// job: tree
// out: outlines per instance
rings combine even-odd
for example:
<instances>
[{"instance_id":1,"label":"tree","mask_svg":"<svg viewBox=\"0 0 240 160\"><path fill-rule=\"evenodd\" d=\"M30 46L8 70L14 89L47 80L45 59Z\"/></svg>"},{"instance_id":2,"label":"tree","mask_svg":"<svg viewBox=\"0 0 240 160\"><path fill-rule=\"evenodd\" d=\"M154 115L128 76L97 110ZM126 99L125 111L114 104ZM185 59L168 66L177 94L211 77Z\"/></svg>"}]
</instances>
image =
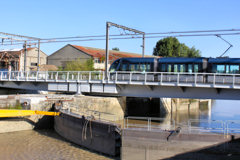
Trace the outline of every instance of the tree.
<instances>
[{"instance_id":1,"label":"tree","mask_svg":"<svg viewBox=\"0 0 240 160\"><path fill-rule=\"evenodd\" d=\"M112 48L112 50L119 51L121 50L117 47L113 47L115 48Z\"/></svg>"},{"instance_id":2,"label":"tree","mask_svg":"<svg viewBox=\"0 0 240 160\"><path fill-rule=\"evenodd\" d=\"M195 47L190 48L183 43L180 43L177 38L173 37L170 37L162 39L157 42L155 47L153 51L153 55L157 56L168 57L199 57L201 56L200 51L195 49Z\"/></svg>"},{"instance_id":3,"label":"tree","mask_svg":"<svg viewBox=\"0 0 240 160\"><path fill-rule=\"evenodd\" d=\"M62 70L67 71L93 71L94 69L94 64L93 59L90 59L86 61L83 61L79 59L78 59L75 61L67 62L66 67Z\"/></svg>"}]
</instances>

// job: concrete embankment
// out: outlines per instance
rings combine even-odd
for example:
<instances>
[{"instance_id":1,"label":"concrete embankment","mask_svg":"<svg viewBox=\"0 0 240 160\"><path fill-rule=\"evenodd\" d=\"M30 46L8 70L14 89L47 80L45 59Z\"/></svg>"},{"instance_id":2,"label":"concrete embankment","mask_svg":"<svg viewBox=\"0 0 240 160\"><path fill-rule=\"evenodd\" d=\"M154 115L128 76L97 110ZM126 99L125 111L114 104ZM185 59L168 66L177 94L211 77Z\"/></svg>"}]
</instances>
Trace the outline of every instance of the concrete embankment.
<instances>
[{"instance_id":1,"label":"concrete embankment","mask_svg":"<svg viewBox=\"0 0 240 160\"><path fill-rule=\"evenodd\" d=\"M183 111L190 110L199 109L199 102L184 100L173 100L169 101L166 99L139 98L113 97L79 96L74 95L9 95L0 97L0 105L3 108L11 108L20 104L24 104L25 109L40 110L50 110L55 102L60 103L61 109L64 111L62 115L54 118L55 122L54 127L57 133L74 143L99 152L108 154L113 156L119 154L120 150L120 133L119 126L105 121L114 121L123 120L124 116L128 116L134 113L137 116L158 116L164 113ZM192 150L219 144L225 141L217 136L212 136L212 135L204 137L203 135L200 141L198 135L188 135L180 134L180 136L170 137L170 141L166 140L169 133L167 132L163 133L159 132L153 133L143 131L139 132L123 131L122 155L125 159L141 159L150 155L157 157L165 158L192 151ZM53 119L45 119L45 116L41 116L37 115L24 118L12 119L2 119L0 122L1 127L0 132L6 132L32 129L36 127L46 126L46 124L53 124ZM196 104L194 108L191 104ZM166 119L167 123L170 121Z\"/></svg>"},{"instance_id":2,"label":"concrete embankment","mask_svg":"<svg viewBox=\"0 0 240 160\"><path fill-rule=\"evenodd\" d=\"M25 94L21 95L0 95L0 108L5 109L24 109L48 111L52 108L52 106L56 101L61 100L63 104L63 107L68 108L74 113L89 116L94 116L95 118L99 118L112 121L118 120L122 120L124 117L124 113L126 106L126 98L124 97L117 98L111 97L102 97L86 96L64 95L58 95L50 94L52 95L29 94ZM26 130L30 130L36 127L43 127L47 125L52 123L52 118L50 117L39 115L36 115L23 118L1 118L0 125L1 125L0 129L0 133L6 132ZM47 123L48 119L51 123Z\"/></svg>"},{"instance_id":3,"label":"concrete embankment","mask_svg":"<svg viewBox=\"0 0 240 160\"><path fill-rule=\"evenodd\" d=\"M61 116L54 117L55 121L54 124L54 128L57 133L68 140L74 143L95 151L109 155L114 156L119 155L120 153L121 141L120 128L116 124L104 121L99 120L95 120L92 116L91 118L76 114L70 113L67 111L62 110L61 113L62 112Z\"/></svg>"},{"instance_id":4,"label":"concrete embankment","mask_svg":"<svg viewBox=\"0 0 240 160\"><path fill-rule=\"evenodd\" d=\"M239 139L234 140L229 136L227 137L223 135L213 134L209 133L209 134L193 134L182 133L169 135L172 133L168 131L155 132L153 131L144 131L125 129L122 133L122 143L121 158L125 160L140 159L148 160L163 159L186 159L197 160L202 159L206 160L215 159L240 159L240 151L236 148L240 147Z\"/></svg>"},{"instance_id":5,"label":"concrete embankment","mask_svg":"<svg viewBox=\"0 0 240 160\"><path fill-rule=\"evenodd\" d=\"M40 110L48 111L56 101L61 100L65 109L68 108L74 113L90 116L94 116L96 118L108 120L112 121L123 120L124 117L128 116L159 117L159 116L163 117L170 114L174 116L174 113L179 112L191 112L198 111L200 100L192 100L190 101L185 99L181 100L177 99L157 98L143 98L121 97L106 97L88 96L66 95L57 95L51 94L47 95L33 94L24 94L22 95L0 95L0 108L13 108L22 107L25 102L23 109ZM15 119L5 119L0 122L1 125L0 132L5 132L22 130L33 129L37 123L43 116L38 115L25 118ZM208 99L208 105L210 102ZM167 116L166 120L169 118Z\"/></svg>"},{"instance_id":6,"label":"concrete embankment","mask_svg":"<svg viewBox=\"0 0 240 160\"><path fill-rule=\"evenodd\" d=\"M123 119L125 115L126 105L126 97L107 97L87 96L74 96L73 100L71 101L67 101L63 102L63 105L64 109L70 108L73 113L81 114L89 116L94 116L94 118L103 119L113 121L121 120Z\"/></svg>"},{"instance_id":7,"label":"concrete embankment","mask_svg":"<svg viewBox=\"0 0 240 160\"><path fill-rule=\"evenodd\" d=\"M33 94L35 95L29 94L24 94L22 95L1 95L0 98L0 108L3 109L21 109L32 110L47 111L51 110L52 106L53 103L48 101L48 99L45 95ZM31 130L35 128L52 128L53 126L53 117L46 116L40 115L33 115L31 116L23 117L5 118L1 118L0 123L0 133L10 132L27 130ZM49 97L57 97L53 95Z\"/></svg>"}]
</instances>

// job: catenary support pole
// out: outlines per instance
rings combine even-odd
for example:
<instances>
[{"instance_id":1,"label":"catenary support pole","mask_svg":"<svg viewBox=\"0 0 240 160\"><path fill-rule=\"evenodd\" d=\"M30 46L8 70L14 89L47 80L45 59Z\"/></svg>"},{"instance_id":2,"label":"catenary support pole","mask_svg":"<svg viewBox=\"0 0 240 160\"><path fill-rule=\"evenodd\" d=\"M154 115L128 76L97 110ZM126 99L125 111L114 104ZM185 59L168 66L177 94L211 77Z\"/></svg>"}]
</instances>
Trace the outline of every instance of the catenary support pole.
<instances>
[{"instance_id":1,"label":"catenary support pole","mask_svg":"<svg viewBox=\"0 0 240 160\"><path fill-rule=\"evenodd\" d=\"M26 40L23 46L24 48L24 73L26 70L27 56L27 42Z\"/></svg>"},{"instance_id":2,"label":"catenary support pole","mask_svg":"<svg viewBox=\"0 0 240 160\"><path fill-rule=\"evenodd\" d=\"M142 57L144 57L145 51L145 32L143 35L143 39L142 39L143 41L142 44L143 42L142 47Z\"/></svg>"},{"instance_id":3,"label":"catenary support pole","mask_svg":"<svg viewBox=\"0 0 240 160\"><path fill-rule=\"evenodd\" d=\"M40 65L40 40L38 40L38 56L37 67L37 71L39 71Z\"/></svg>"},{"instance_id":4,"label":"catenary support pole","mask_svg":"<svg viewBox=\"0 0 240 160\"><path fill-rule=\"evenodd\" d=\"M109 31L108 33L109 29L109 26L110 28L108 21L106 24L106 50L105 65L105 79L108 79L108 65L109 61L108 63L109 59L109 51L108 49L109 45L108 47L109 39Z\"/></svg>"}]
</instances>

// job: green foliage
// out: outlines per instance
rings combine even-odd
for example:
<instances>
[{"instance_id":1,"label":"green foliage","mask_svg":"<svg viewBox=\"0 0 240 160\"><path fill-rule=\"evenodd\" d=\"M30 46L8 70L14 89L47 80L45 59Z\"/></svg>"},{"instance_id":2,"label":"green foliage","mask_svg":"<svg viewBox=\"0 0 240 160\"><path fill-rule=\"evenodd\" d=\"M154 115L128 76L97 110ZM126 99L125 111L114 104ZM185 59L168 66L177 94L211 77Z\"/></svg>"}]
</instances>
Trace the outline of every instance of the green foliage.
<instances>
[{"instance_id":1,"label":"green foliage","mask_svg":"<svg viewBox=\"0 0 240 160\"><path fill-rule=\"evenodd\" d=\"M23 108L19 101L17 101L15 105L12 105L10 104L5 107L2 108L4 109L23 109Z\"/></svg>"},{"instance_id":2,"label":"green foliage","mask_svg":"<svg viewBox=\"0 0 240 160\"><path fill-rule=\"evenodd\" d=\"M63 67L61 66L59 66L58 69L58 71L63 71Z\"/></svg>"},{"instance_id":3,"label":"green foliage","mask_svg":"<svg viewBox=\"0 0 240 160\"><path fill-rule=\"evenodd\" d=\"M101 57L100 56L100 61L103 62L105 61L105 56Z\"/></svg>"},{"instance_id":4,"label":"green foliage","mask_svg":"<svg viewBox=\"0 0 240 160\"><path fill-rule=\"evenodd\" d=\"M117 47L113 47L115 48L112 48L112 50L119 51L121 50Z\"/></svg>"},{"instance_id":5,"label":"green foliage","mask_svg":"<svg viewBox=\"0 0 240 160\"><path fill-rule=\"evenodd\" d=\"M86 61L83 61L79 59L75 60L77 61L72 61L67 63L65 68L62 70L67 71L93 71L94 69L94 64L93 59L90 59Z\"/></svg>"},{"instance_id":6,"label":"green foliage","mask_svg":"<svg viewBox=\"0 0 240 160\"><path fill-rule=\"evenodd\" d=\"M190 48L183 43L180 43L177 38L173 37L170 37L162 39L157 42L153 52L153 55L157 56L168 57L199 57L201 56L200 51L195 49L195 47Z\"/></svg>"}]
</instances>

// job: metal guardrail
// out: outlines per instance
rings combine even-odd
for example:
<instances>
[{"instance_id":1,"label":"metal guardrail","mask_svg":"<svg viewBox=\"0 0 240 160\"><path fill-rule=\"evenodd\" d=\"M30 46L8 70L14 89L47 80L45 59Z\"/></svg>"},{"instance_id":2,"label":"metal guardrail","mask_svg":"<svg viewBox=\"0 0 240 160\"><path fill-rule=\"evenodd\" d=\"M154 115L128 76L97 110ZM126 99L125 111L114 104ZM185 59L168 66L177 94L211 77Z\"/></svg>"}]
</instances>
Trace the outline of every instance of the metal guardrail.
<instances>
[{"instance_id":1,"label":"metal guardrail","mask_svg":"<svg viewBox=\"0 0 240 160\"><path fill-rule=\"evenodd\" d=\"M227 121L226 122L226 126L225 124L226 130L225 128L226 132L227 135L232 134L240 134L240 120L230 120L232 121L229 120Z\"/></svg>"},{"instance_id":2,"label":"metal guardrail","mask_svg":"<svg viewBox=\"0 0 240 160\"><path fill-rule=\"evenodd\" d=\"M175 122L174 120L169 122L169 124L165 124L161 123L166 119L164 118L146 117L126 117L124 120L124 128L127 129L133 128L135 129L152 131L150 130L170 130L175 129ZM137 120L138 122L135 121Z\"/></svg>"},{"instance_id":3,"label":"metal guardrail","mask_svg":"<svg viewBox=\"0 0 240 160\"><path fill-rule=\"evenodd\" d=\"M233 134L240 134L240 120L230 120L226 121L218 120L206 120L192 119L188 120L186 127L180 126L173 120L166 123L166 119L165 118L145 117L136 117L130 116L132 117L126 117L124 120L124 129L144 130L151 131L163 131L174 130L179 127L180 127L182 131L191 134L191 133L198 134L214 133L226 135ZM165 122L165 124L163 123L161 122Z\"/></svg>"},{"instance_id":4,"label":"metal guardrail","mask_svg":"<svg viewBox=\"0 0 240 160\"><path fill-rule=\"evenodd\" d=\"M70 104L65 105L67 104L64 105L61 107L57 109L60 109L60 111L64 111L66 113L71 114L75 114L81 116L86 116L84 117L88 118L101 121L110 122L114 122L119 121L118 117L114 114L103 112L98 111L94 110L80 110L80 107L78 105Z\"/></svg>"},{"instance_id":5,"label":"metal guardrail","mask_svg":"<svg viewBox=\"0 0 240 160\"><path fill-rule=\"evenodd\" d=\"M109 83L122 84L126 84L161 85L194 86L203 85L210 87L214 87L217 85L224 87L240 88L240 74L230 74L208 73L187 73L157 72L109 72L106 79L104 75L104 72L100 71L47 71L49 72L41 71L32 71L24 72L14 71L10 72L6 71L0 71L0 81L28 81L51 82L77 82L100 83Z\"/></svg>"},{"instance_id":6,"label":"metal guardrail","mask_svg":"<svg viewBox=\"0 0 240 160\"><path fill-rule=\"evenodd\" d=\"M225 135L225 123L221 120L203 120L192 119L188 120L188 129L189 133L208 133L212 132L213 133L221 133Z\"/></svg>"}]
</instances>

